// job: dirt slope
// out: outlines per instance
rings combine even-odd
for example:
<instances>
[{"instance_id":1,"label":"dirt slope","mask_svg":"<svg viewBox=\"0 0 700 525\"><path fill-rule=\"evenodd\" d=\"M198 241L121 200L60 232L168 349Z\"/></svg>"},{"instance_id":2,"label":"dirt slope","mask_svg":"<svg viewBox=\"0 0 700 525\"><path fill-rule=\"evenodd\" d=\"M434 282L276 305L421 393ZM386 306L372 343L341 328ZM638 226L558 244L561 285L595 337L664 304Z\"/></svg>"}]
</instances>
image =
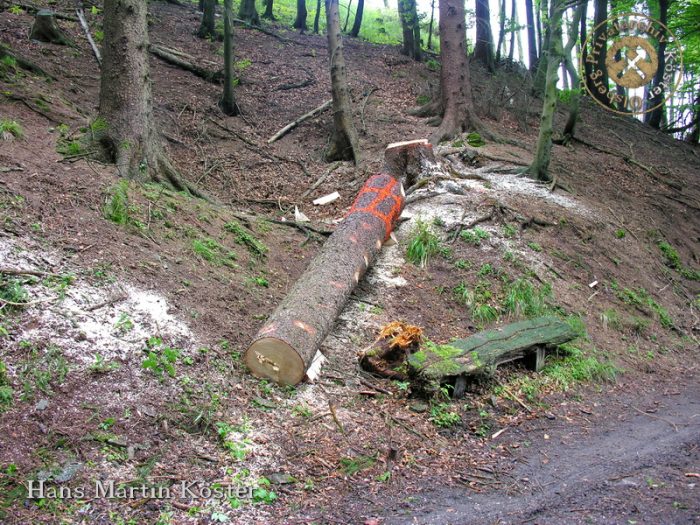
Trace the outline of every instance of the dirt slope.
<instances>
[{"instance_id":1,"label":"dirt slope","mask_svg":"<svg viewBox=\"0 0 700 525\"><path fill-rule=\"evenodd\" d=\"M584 143L554 149L554 171L573 193L549 190L511 173L529 160L536 133L539 102L527 96L527 80L503 71L492 77L475 69L476 101L489 126L520 145L487 144L477 162L441 159L437 171L451 180L435 181L415 193L399 231L400 245L388 248L357 289L323 349L329 359L318 384L284 390L249 377L240 363L241 351L323 242L323 236L265 220L291 219L296 204L324 231L344 214L363 179L379 166L386 143L428 136L432 127L405 112L436 83L436 72L399 56L397 49L348 40L346 56L367 165L364 172L346 164L324 165L320 159L332 122L325 113L269 147L265 142L277 129L329 97L324 38L278 31L297 45L240 27L236 33L242 117L226 118L215 109L220 87L152 58L156 115L174 161L185 175L228 205L215 207L153 186L129 186L129 224L117 225L103 216L119 185L111 167L60 153L95 116L99 78L95 62L75 23L61 23L78 44L77 50L27 41L31 15L0 13L1 40L47 69L56 81L12 72L1 81L0 116L21 122L25 138L0 142L0 267L57 273L12 278L27 293L17 302L42 301L10 312L0 321L9 334L0 338L0 357L13 398L0 415L0 520L9 523L211 523L360 523L371 518L404 523L408 511L424 522L449 522L444 506L454 508L455 523L484 522L482 514L505 523L569 523L590 518L599 523L686 523L698 520L700 499L685 472L698 472L697 437L698 282L681 273L699 269L700 156L698 150L585 102L579 132ZM515 367L499 370L495 379L516 394L509 397L493 382L476 386L466 399L449 407L461 420L449 429L437 428L401 385L368 377L357 368L356 352L371 343L382 324L399 318L422 326L433 341L443 342L510 319L502 306L509 282L524 278L540 291L552 286L551 305L586 324L589 339L579 342L585 356L620 368L617 382L563 385ZM63 479L66 487L93 486L96 480L171 486L194 478L210 484L242 483L259 490L255 505L219 498L152 498L25 501L21 482L41 475ZM171 4L152 3L151 40L186 51L213 68L220 63L219 44L196 39L197 13ZM431 223L444 249L423 269L404 261L405 247L419 219ZM463 285L486 289L499 320L479 319L456 292ZM453 238L454 227L488 215L479 244ZM310 200L337 189L343 197L330 206L314 207ZM672 269L658 246L664 240L677 251L680 265ZM264 254L241 235L238 226L269 248ZM329 170L327 179L305 199L300 196ZM313 83L297 90L280 87L307 79ZM360 381L369 381L392 394L372 390ZM266 486L262 478L290 482ZM333 406L344 433L329 414ZM620 152L611 156L591 146Z\"/></svg>"}]
</instances>

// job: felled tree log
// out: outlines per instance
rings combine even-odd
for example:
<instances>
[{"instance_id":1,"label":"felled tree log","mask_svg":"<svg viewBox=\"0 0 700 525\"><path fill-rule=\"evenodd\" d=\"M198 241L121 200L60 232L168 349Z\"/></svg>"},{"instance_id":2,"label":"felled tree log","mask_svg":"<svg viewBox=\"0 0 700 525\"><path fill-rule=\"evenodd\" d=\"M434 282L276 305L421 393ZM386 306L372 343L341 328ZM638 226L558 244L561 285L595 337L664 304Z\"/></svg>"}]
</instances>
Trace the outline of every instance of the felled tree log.
<instances>
[{"instance_id":1,"label":"felled tree log","mask_svg":"<svg viewBox=\"0 0 700 525\"><path fill-rule=\"evenodd\" d=\"M547 316L509 324L499 328L481 332L465 339L456 340L446 345L423 344L419 351L409 355L406 360L408 376L424 390L436 391L441 384L457 383L455 390L464 383L455 379L483 374L494 369L499 365L519 359L529 358L535 370L539 370L543 364L545 349L572 340L579 335L569 324L555 317Z\"/></svg>"},{"instance_id":2,"label":"felled tree log","mask_svg":"<svg viewBox=\"0 0 700 525\"><path fill-rule=\"evenodd\" d=\"M209 82L216 83L220 83L223 78L223 73L221 70L217 71L213 71L199 66L182 58L179 57L180 53L175 50L152 44L148 47L150 52L163 60L182 69L189 71L199 77Z\"/></svg>"},{"instance_id":3,"label":"felled tree log","mask_svg":"<svg viewBox=\"0 0 700 525\"><path fill-rule=\"evenodd\" d=\"M402 177L404 186L407 189L413 186L421 179L429 176L430 168L436 165L432 146L427 139L420 139L411 141L401 142L390 144L385 151L385 164L384 168L386 172Z\"/></svg>"},{"instance_id":4,"label":"felled tree log","mask_svg":"<svg viewBox=\"0 0 700 525\"><path fill-rule=\"evenodd\" d=\"M350 294L371 264L395 225L404 205L404 192L400 182L388 174L378 174L370 177L361 190L347 215L326 242L321 251L255 337L245 354L245 363L254 375L271 379L280 384L295 385L303 379L321 344L331 329L335 320L342 310Z\"/></svg>"},{"instance_id":5,"label":"felled tree log","mask_svg":"<svg viewBox=\"0 0 700 525\"><path fill-rule=\"evenodd\" d=\"M56 16L53 11L46 9L41 9L36 14L34 23L31 28L30 39L61 45L75 46L64 34L59 27L56 20Z\"/></svg>"}]
</instances>

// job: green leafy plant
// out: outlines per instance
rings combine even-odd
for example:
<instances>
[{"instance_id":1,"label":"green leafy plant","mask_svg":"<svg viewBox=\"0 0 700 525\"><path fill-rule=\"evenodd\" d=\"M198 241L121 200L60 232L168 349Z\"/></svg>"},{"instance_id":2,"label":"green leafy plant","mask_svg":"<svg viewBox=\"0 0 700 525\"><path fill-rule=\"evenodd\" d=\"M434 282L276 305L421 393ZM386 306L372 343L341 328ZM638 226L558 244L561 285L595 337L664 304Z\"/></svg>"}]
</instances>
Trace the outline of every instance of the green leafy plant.
<instances>
[{"instance_id":1,"label":"green leafy plant","mask_svg":"<svg viewBox=\"0 0 700 525\"><path fill-rule=\"evenodd\" d=\"M517 233L517 229L515 225L508 223L503 226L502 231L504 237L506 238L510 238L514 237Z\"/></svg>"},{"instance_id":2,"label":"green leafy plant","mask_svg":"<svg viewBox=\"0 0 700 525\"><path fill-rule=\"evenodd\" d=\"M599 360L595 354L586 356L580 348L569 343L560 346L560 350L566 354L565 358L546 365L542 371L543 375L548 378L561 388L567 390L574 384L578 382L594 382L613 381L616 377L620 370L610 362Z\"/></svg>"},{"instance_id":3,"label":"green leafy plant","mask_svg":"<svg viewBox=\"0 0 700 525\"><path fill-rule=\"evenodd\" d=\"M345 457L340 459L341 470L347 475L351 476L363 470L371 468L376 462L376 456L359 455L354 457Z\"/></svg>"},{"instance_id":4,"label":"green leafy plant","mask_svg":"<svg viewBox=\"0 0 700 525\"><path fill-rule=\"evenodd\" d=\"M626 235L626 233L624 229L617 229L615 232L615 236L617 239L621 239L625 237Z\"/></svg>"},{"instance_id":5,"label":"green leafy plant","mask_svg":"<svg viewBox=\"0 0 700 525\"><path fill-rule=\"evenodd\" d=\"M165 373L172 378L176 376L176 364L181 354L181 350L165 345L163 341L160 337L150 337L147 341L145 350L147 356L142 363L142 368L149 371L162 380Z\"/></svg>"},{"instance_id":6,"label":"green leafy plant","mask_svg":"<svg viewBox=\"0 0 700 525\"><path fill-rule=\"evenodd\" d=\"M543 251L543 249L541 245L535 242L528 242L527 245L529 248L538 253Z\"/></svg>"},{"instance_id":7,"label":"green leafy plant","mask_svg":"<svg viewBox=\"0 0 700 525\"><path fill-rule=\"evenodd\" d=\"M489 233L483 229L479 227L472 228L474 229L465 230L460 233L460 238L466 242L473 245L478 246L480 245L482 241L489 238Z\"/></svg>"},{"instance_id":8,"label":"green leafy plant","mask_svg":"<svg viewBox=\"0 0 700 525\"><path fill-rule=\"evenodd\" d=\"M53 344L41 349L30 342L21 342L20 346L28 351L28 359L20 366L18 375L22 385L22 393L21 398L25 401L33 399L37 390L46 395L53 395L52 385L60 385L64 383L69 371L69 367L61 349Z\"/></svg>"},{"instance_id":9,"label":"green leafy plant","mask_svg":"<svg viewBox=\"0 0 700 525\"><path fill-rule=\"evenodd\" d=\"M94 360L91 364L89 368L90 371L97 374L107 373L117 369L120 367L119 363L113 361L109 361L104 358L101 354L97 353L94 356Z\"/></svg>"},{"instance_id":10,"label":"green leafy plant","mask_svg":"<svg viewBox=\"0 0 700 525\"><path fill-rule=\"evenodd\" d=\"M7 374L7 368L4 362L0 361L0 414L4 412L7 408L11 406L13 402L13 390Z\"/></svg>"},{"instance_id":11,"label":"green leafy plant","mask_svg":"<svg viewBox=\"0 0 700 525\"><path fill-rule=\"evenodd\" d=\"M470 146L475 147L481 147L486 144L480 134L476 132L470 132L467 136L467 142Z\"/></svg>"},{"instance_id":12,"label":"green leafy plant","mask_svg":"<svg viewBox=\"0 0 700 525\"><path fill-rule=\"evenodd\" d=\"M13 138L22 139L24 136L24 132L21 125L15 120L4 119L0 121L0 137L4 140L9 140Z\"/></svg>"},{"instance_id":13,"label":"green leafy plant","mask_svg":"<svg viewBox=\"0 0 700 525\"><path fill-rule=\"evenodd\" d=\"M229 232L234 234L236 243L240 244L246 247L251 254L262 257L266 255L269 250L267 246L260 241L238 222L234 220L225 224L224 229Z\"/></svg>"},{"instance_id":14,"label":"green leafy plant","mask_svg":"<svg viewBox=\"0 0 700 525\"><path fill-rule=\"evenodd\" d=\"M700 281L700 270L693 270L685 266L682 262L680 256L675 248L665 241L660 241L658 246L664 257L666 265L675 270L684 277L690 280Z\"/></svg>"},{"instance_id":15,"label":"green leafy plant","mask_svg":"<svg viewBox=\"0 0 700 525\"><path fill-rule=\"evenodd\" d=\"M414 228L410 236L406 253L406 257L411 263L424 268L427 264L429 258L440 252L440 241L437 235L433 232L429 223L418 219Z\"/></svg>"},{"instance_id":16,"label":"green leafy plant","mask_svg":"<svg viewBox=\"0 0 700 525\"><path fill-rule=\"evenodd\" d=\"M257 487L252 490L252 502L255 504L272 504L278 498L277 494L270 489L271 482L266 478L262 477L257 480Z\"/></svg>"},{"instance_id":17,"label":"green leafy plant","mask_svg":"<svg viewBox=\"0 0 700 525\"><path fill-rule=\"evenodd\" d=\"M543 315L551 311L552 289L550 284L546 283L540 286L536 286L528 280L524 278L520 278L507 284L504 288L503 310L507 313L517 317L524 317L529 318Z\"/></svg>"},{"instance_id":18,"label":"green leafy plant","mask_svg":"<svg viewBox=\"0 0 700 525\"><path fill-rule=\"evenodd\" d=\"M449 428L457 424L461 421L461 415L451 411L450 403L434 403L431 408L429 420L436 426L442 428Z\"/></svg>"},{"instance_id":19,"label":"green leafy plant","mask_svg":"<svg viewBox=\"0 0 700 525\"><path fill-rule=\"evenodd\" d=\"M228 251L218 242L210 238L206 238L204 239L196 239L192 241L192 249L194 253L206 261L216 265L224 265L232 267L235 266L236 255L233 251Z\"/></svg>"},{"instance_id":20,"label":"green leafy plant","mask_svg":"<svg viewBox=\"0 0 700 525\"><path fill-rule=\"evenodd\" d=\"M247 456L252 441L244 436L249 430L248 426L246 422L238 426L233 426L225 422L217 422L215 425L216 429L223 446L236 461L243 461Z\"/></svg>"},{"instance_id":21,"label":"green leafy plant","mask_svg":"<svg viewBox=\"0 0 700 525\"><path fill-rule=\"evenodd\" d=\"M649 310L657 315L660 323L665 328L672 328L674 324L673 320L666 309L657 303L645 289L641 287L635 289L625 288L620 290L616 283L612 283L612 287L619 299L625 303L630 305Z\"/></svg>"},{"instance_id":22,"label":"green leafy plant","mask_svg":"<svg viewBox=\"0 0 700 525\"><path fill-rule=\"evenodd\" d=\"M115 330L120 333L124 334L129 332L133 330L135 325L127 312L121 312L117 321L115 324Z\"/></svg>"},{"instance_id":23,"label":"green leafy plant","mask_svg":"<svg viewBox=\"0 0 700 525\"><path fill-rule=\"evenodd\" d=\"M21 7L17 5L12 5L8 10L11 14L15 15L19 15L24 13L24 11Z\"/></svg>"},{"instance_id":24,"label":"green leafy plant","mask_svg":"<svg viewBox=\"0 0 700 525\"><path fill-rule=\"evenodd\" d=\"M111 188L103 210L105 218L117 224L126 225L130 223L130 211L128 194L129 184L127 180L121 180Z\"/></svg>"}]
</instances>

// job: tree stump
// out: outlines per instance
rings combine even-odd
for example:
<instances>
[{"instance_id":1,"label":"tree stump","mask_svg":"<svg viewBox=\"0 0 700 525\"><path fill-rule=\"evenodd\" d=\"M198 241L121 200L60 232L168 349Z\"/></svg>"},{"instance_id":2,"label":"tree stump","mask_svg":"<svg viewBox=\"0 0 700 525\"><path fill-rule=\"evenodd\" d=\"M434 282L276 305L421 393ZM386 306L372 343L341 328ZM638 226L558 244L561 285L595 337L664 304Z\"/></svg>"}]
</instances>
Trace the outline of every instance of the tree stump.
<instances>
[{"instance_id":1,"label":"tree stump","mask_svg":"<svg viewBox=\"0 0 700 525\"><path fill-rule=\"evenodd\" d=\"M42 9L37 12L33 26L32 26L29 38L33 40L61 45L67 45L72 47L74 45L65 35L58 26L54 12L47 9Z\"/></svg>"}]
</instances>

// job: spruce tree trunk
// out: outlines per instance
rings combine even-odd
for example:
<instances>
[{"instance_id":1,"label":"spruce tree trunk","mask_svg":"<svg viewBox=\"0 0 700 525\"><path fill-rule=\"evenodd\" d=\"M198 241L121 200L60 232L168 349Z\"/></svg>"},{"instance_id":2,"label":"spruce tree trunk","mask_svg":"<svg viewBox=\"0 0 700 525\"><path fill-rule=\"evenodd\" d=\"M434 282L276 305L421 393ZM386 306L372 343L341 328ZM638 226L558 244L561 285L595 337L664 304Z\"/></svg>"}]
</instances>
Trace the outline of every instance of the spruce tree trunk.
<instances>
[{"instance_id":1,"label":"spruce tree trunk","mask_svg":"<svg viewBox=\"0 0 700 525\"><path fill-rule=\"evenodd\" d=\"M660 92L653 97L648 103L648 107L655 108L644 114L644 119L645 123L654 128L659 129L662 123L665 110L665 105L662 103L664 99L664 90L662 85L665 65L665 52L667 45L666 39L659 41L657 49L658 61L658 68L653 80L653 89L660 89ZM659 21L665 26L668 22L668 10L669 0L659 0Z\"/></svg>"},{"instance_id":2,"label":"spruce tree trunk","mask_svg":"<svg viewBox=\"0 0 700 525\"><path fill-rule=\"evenodd\" d=\"M293 27L300 30L301 33L305 32L307 28L307 15L306 0L297 0L297 13L295 21Z\"/></svg>"},{"instance_id":3,"label":"spruce tree trunk","mask_svg":"<svg viewBox=\"0 0 700 525\"><path fill-rule=\"evenodd\" d=\"M262 18L274 21L276 19L273 13L273 6L274 0L265 0L265 11L262 16Z\"/></svg>"},{"instance_id":4,"label":"spruce tree trunk","mask_svg":"<svg viewBox=\"0 0 700 525\"><path fill-rule=\"evenodd\" d=\"M536 71L538 59L538 52L535 31L535 25L533 5L533 0L525 0L527 31L528 44L529 70L534 73Z\"/></svg>"},{"instance_id":5,"label":"spruce tree trunk","mask_svg":"<svg viewBox=\"0 0 700 525\"><path fill-rule=\"evenodd\" d=\"M434 23L435 0L431 0L431 13L429 25L429 30L428 28L429 33L427 47L431 51L433 48L432 42ZM505 0L502 1L505 2Z\"/></svg>"},{"instance_id":6,"label":"spruce tree trunk","mask_svg":"<svg viewBox=\"0 0 700 525\"><path fill-rule=\"evenodd\" d=\"M232 0L224 0L224 83L222 100L220 104L222 110L226 115L233 116L237 115L239 111L234 95L234 84L235 80L233 64L234 60L233 39L233 23Z\"/></svg>"},{"instance_id":7,"label":"spruce tree trunk","mask_svg":"<svg viewBox=\"0 0 700 525\"><path fill-rule=\"evenodd\" d=\"M436 144L445 139L451 138L456 134L465 130L478 127L479 121L474 113L471 89L470 73L466 48L466 32L464 0L439 0L439 25L441 64L441 91L443 115L442 122L430 139L431 143Z\"/></svg>"},{"instance_id":8,"label":"spruce tree trunk","mask_svg":"<svg viewBox=\"0 0 700 525\"><path fill-rule=\"evenodd\" d=\"M491 27L490 17L489 0L476 0L476 8L475 12L476 22L476 41L473 54L475 59L481 61L488 70L493 72L495 68L494 59L493 39Z\"/></svg>"},{"instance_id":9,"label":"spruce tree trunk","mask_svg":"<svg viewBox=\"0 0 700 525\"><path fill-rule=\"evenodd\" d=\"M322 2L321 4L321 0L317 0L316 11L314 19L313 32L318 35L319 31L320 17Z\"/></svg>"},{"instance_id":10,"label":"spruce tree trunk","mask_svg":"<svg viewBox=\"0 0 700 525\"><path fill-rule=\"evenodd\" d=\"M511 64L513 63L514 57L516 37L516 31L513 29L511 33L510 45L509 50L508 59ZM511 0L511 26L513 26L513 20L517 20L517 13L516 0Z\"/></svg>"},{"instance_id":11,"label":"spruce tree trunk","mask_svg":"<svg viewBox=\"0 0 700 525\"><path fill-rule=\"evenodd\" d=\"M337 160L352 160L355 164L359 164L360 160L358 140L352 117L352 111L347 79L347 75L343 52L339 16L339 0L326 0L325 6L326 10L327 30L330 61L330 69L334 119L334 128L329 147L325 155L326 161L331 162Z\"/></svg>"},{"instance_id":12,"label":"spruce tree trunk","mask_svg":"<svg viewBox=\"0 0 700 525\"><path fill-rule=\"evenodd\" d=\"M239 9L238 18L252 25L259 25L259 17L256 6L255 0L241 0Z\"/></svg>"},{"instance_id":13,"label":"spruce tree trunk","mask_svg":"<svg viewBox=\"0 0 700 525\"><path fill-rule=\"evenodd\" d=\"M147 5L145 0L106 0L104 4L104 24L103 63L100 88L99 113L107 125L99 140L109 159L115 163L120 176L147 181L150 173L157 170L160 147L153 120L151 85L147 50L149 45L147 30Z\"/></svg>"},{"instance_id":14,"label":"spruce tree trunk","mask_svg":"<svg viewBox=\"0 0 700 525\"><path fill-rule=\"evenodd\" d=\"M215 13L217 0L204 0L202 20L197 36L201 38L216 38L215 27Z\"/></svg>"},{"instance_id":15,"label":"spruce tree trunk","mask_svg":"<svg viewBox=\"0 0 700 525\"><path fill-rule=\"evenodd\" d=\"M562 44L562 32L561 23L563 11L563 0L552 0L549 28L550 33L548 50L546 78L544 93L544 99L539 132L534 159L527 172L529 176L542 181L551 181L552 177L549 173L549 166L551 158L553 123L553 119L557 102L557 86L559 65L563 55Z\"/></svg>"},{"instance_id":16,"label":"spruce tree trunk","mask_svg":"<svg viewBox=\"0 0 700 525\"><path fill-rule=\"evenodd\" d=\"M502 0L499 4L499 32L498 43L496 49L496 57L495 59L497 64L500 63L502 55L502 51L504 43L505 34L506 4L506 0Z\"/></svg>"},{"instance_id":17,"label":"spruce tree trunk","mask_svg":"<svg viewBox=\"0 0 700 525\"><path fill-rule=\"evenodd\" d=\"M353 26L349 36L357 38L359 34L361 27L363 17L364 5L364 0L358 0L358 4L357 9L355 15Z\"/></svg>"},{"instance_id":18,"label":"spruce tree trunk","mask_svg":"<svg viewBox=\"0 0 700 525\"><path fill-rule=\"evenodd\" d=\"M420 61L422 57L420 42L420 30L418 20L416 4L416 0L398 0L397 4L400 22L401 22L403 38L402 54L412 57L415 61Z\"/></svg>"},{"instance_id":19,"label":"spruce tree trunk","mask_svg":"<svg viewBox=\"0 0 700 525\"><path fill-rule=\"evenodd\" d=\"M595 9L594 22L595 30L593 36L596 48L598 53L594 67L602 73L598 80L606 87L609 85L608 73L605 63L607 48L607 39L603 36L607 31L607 23L604 23L608 16L608 7L607 0L594 0ZM589 89L596 99L605 105L609 105L609 100L606 94L600 94L593 81L588 74L586 80ZM600 42L600 47L597 46ZM601 40L598 39L602 36Z\"/></svg>"}]
</instances>

